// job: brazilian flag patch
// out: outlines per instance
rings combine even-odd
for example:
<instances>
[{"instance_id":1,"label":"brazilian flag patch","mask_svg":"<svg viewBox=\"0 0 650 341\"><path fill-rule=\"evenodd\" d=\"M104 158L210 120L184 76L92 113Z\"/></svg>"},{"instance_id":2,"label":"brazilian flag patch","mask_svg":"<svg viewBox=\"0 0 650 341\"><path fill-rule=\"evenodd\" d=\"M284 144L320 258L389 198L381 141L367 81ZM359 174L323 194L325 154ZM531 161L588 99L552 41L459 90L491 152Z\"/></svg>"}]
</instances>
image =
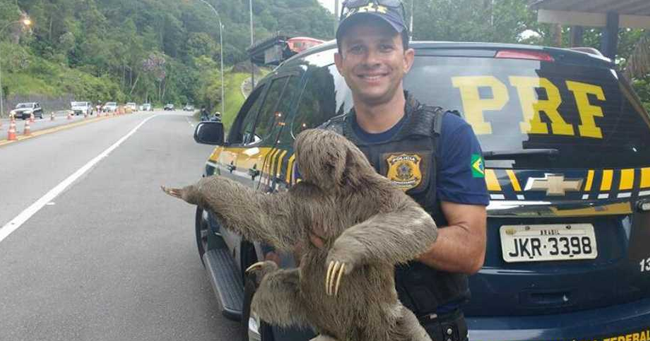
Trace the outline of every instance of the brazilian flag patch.
<instances>
[{"instance_id":1,"label":"brazilian flag patch","mask_svg":"<svg viewBox=\"0 0 650 341\"><path fill-rule=\"evenodd\" d=\"M474 178L483 178L485 177L485 173L484 162L482 155L478 154L472 154L471 163L472 174Z\"/></svg>"}]
</instances>

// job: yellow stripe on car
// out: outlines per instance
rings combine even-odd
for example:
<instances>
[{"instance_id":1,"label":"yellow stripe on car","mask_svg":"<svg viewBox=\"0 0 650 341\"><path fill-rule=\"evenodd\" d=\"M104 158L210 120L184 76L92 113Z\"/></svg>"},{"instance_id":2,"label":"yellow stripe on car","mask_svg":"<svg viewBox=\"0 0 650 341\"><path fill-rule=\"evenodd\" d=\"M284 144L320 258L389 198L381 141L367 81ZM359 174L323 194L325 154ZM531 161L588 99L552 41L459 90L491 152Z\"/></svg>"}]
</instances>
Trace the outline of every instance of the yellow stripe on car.
<instances>
[{"instance_id":1,"label":"yellow stripe on car","mask_svg":"<svg viewBox=\"0 0 650 341\"><path fill-rule=\"evenodd\" d=\"M641 182L640 187L643 188L650 188L650 167L646 167L646 168L641 169Z\"/></svg>"},{"instance_id":2,"label":"yellow stripe on car","mask_svg":"<svg viewBox=\"0 0 650 341\"><path fill-rule=\"evenodd\" d=\"M295 159L296 154L293 154L289 159L287 169L286 183L291 184L291 180L293 173L293 166Z\"/></svg>"},{"instance_id":3,"label":"yellow stripe on car","mask_svg":"<svg viewBox=\"0 0 650 341\"><path fill-rule=\"evenodd\" d=\"M600 190L601 191L610 191L612 186L613 174L613 170L604 170L603 172L601 185Z\"/></svg>"},{"instance_id":4,"label":"yellow stripe on car","mask_svg":"<svg viewBox=\"0 0 650 341\"><path fill-rule=\"evenodd\" d=\"M590 192L593 184L594 174L594 170L590 170L588 171L587 180L585 186L585 192Z\"/></svg>"},{"instance_id":5,"label":"yellow stripe on car","mask_svg":"<svg viewBox=\"0 0 650 341\"><path fill-rule=\"evenodd\" d=\"M621 176L619 186L619 190L629 190L633 188L634 186L634 179L635 169L625 169L621 170Z\"/></svg>"},{"instance_id":6,"label":"yellow stripe on car","mask_svg":"<svg viewBox=\"0 0 650 341\"><path fill-rule=\"evenodd\" d=\"M276 177L279 177L281 174L281 169L284 158L288 151L284 149L278 158L278 161L276 171Z\"/></svg>"},{"instance_id":7,"label":"yellow stripe on car","mask_svg":"<svg viewBox=\"0 0 650 341\"><path fill-rule=\"evenodd\" d=\"M491 169L486 169L486 178L485 176L487 186L489 191L501 191L501 187L498 181L495 171Z\"/></svg>"},{"instance_id":8,"label":"yellow stripe on car","mask_svg":"<svg viewBox=\"0 0 650 341\"><path fill-rule=\"evenodd\" d=\"M509 178L513 188L515 192L521 192L521 187L516 176L516 175L513 170L506 170L506 172Z\"/></svg>"}]
</instances>

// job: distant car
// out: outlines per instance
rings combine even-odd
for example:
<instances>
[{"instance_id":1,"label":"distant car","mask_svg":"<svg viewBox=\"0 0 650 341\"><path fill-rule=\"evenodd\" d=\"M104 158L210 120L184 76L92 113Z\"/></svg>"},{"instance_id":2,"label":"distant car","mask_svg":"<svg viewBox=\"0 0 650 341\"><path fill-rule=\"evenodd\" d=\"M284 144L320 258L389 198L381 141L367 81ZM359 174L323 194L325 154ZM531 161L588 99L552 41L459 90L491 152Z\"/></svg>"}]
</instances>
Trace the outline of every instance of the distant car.
<instances>
[{"instance_id":1,"label":"distant car","mask_svg":"<svg viewBox=\"0 0 650 341\"><path fill-rule=\"evenodd\" d=\"M153 111L153 107L152 107L151 103L145 103L141 105L140 108L141 111Z\"/></svg>"},{"instance_id":2,"label":"distant car","mask_svg":"<svg viewBox=\"0 0 650 341\"><path fill-rule=\"evenodd\" d=\"M43 110L40 104L36 102L30 102L28 103L18 103L15 109L10 112L13 116L17 118L21 118L24 120L30 118L32 114L36 117L43 119Z\"/></svg>"},{"instance_id":3,"label":"distant car","mask_svg":"<svg viewBox=\"0 0 650 341\"><path fill-rule=\"evenodd\" d=\"M102 108L103 113L104 112L114 112L117 110L118 106L116 102L106 102Z\"/></svg>"},{"instance_id":4,"label":"distant car","mask_svg":"<svg viewBox=\"0 0 650 341\"><path fill-rule=\"evenodd\" d=\"M126 104L126 108L130 109L133 113L134 112L138 110L137 104L133 102L129 102Z\"/></svg>"},{"instance_id":5,"label":"distant car","mask_svg":"<svg viewBox=\"0 0 650 341\"><path fill-rule=\"evenodd\" d=\"M92 115L94 111L93 108L92 104L89 102L71 102L71 109L74 113L76 115Z\"/></svg>"},{"instance_id":6,"label":"distant car","mask_svg":"<svg viewBox=\"0 0 650 341\"><path fill-rule=\"evenodd\" d=\"M188 105L190 104L186 105L183 109L185 111L194 111L195 109L196 108L192 105Z\"/></svg>"},{"instance_id":7,"label":"distant car","mask_svg":"<svg viewBox=\"0 0 650 341\"><path fill-rule=\"evenodd\" d=\"M165 111L169 110L172 111L170 110L174 110L174 105L172 104L166 104L163 108L163 110L167 110Z\"/></svg>"}]
</instances>

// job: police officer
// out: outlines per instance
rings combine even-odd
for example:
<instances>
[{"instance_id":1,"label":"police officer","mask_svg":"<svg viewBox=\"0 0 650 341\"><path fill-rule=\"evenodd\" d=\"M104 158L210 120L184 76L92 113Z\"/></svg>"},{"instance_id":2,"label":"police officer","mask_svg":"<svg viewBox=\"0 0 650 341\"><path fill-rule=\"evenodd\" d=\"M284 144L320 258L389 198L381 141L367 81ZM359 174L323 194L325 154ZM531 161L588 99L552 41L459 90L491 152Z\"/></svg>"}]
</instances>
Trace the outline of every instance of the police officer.
<instances>
[{"instance_id":1,"label":"police officer","mask_svg":"<svg viewBox=\"0 0 650 341\"><path fill-rule=\"evenodd\" d=\"M434 341L462 341L467 339L467 328L461 307L469 298L467 275L475 273L481 268L484 261L486 238L486 209L489 199L484 178L482 152L470 125L456 114L421 104L403 89L403 78L413 64L415 51L408 48L409 36L404 20L404 8L399 0L349 0L344 3L342 19L336 33L338 52L335 56L336 66L352 92L354 106L350 112L329 121L321 128L334 130L344 135L361 149L379 173L385 176L411 196L430 213L440 228L438 239L428 251L409 264L396 268L396 286L401 301L416 314ZM317 246L323 242L313 235L311 241Z\"/></svg>"}]
</instances>

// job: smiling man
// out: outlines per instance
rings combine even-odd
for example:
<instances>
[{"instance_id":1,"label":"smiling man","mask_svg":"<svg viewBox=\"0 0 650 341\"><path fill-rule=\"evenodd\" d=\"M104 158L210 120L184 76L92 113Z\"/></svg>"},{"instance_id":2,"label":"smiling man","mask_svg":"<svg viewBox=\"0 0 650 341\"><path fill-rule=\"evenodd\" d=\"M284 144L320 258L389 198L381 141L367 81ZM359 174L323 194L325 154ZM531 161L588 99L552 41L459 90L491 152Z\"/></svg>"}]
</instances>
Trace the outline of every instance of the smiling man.
<instances>
[{"instance_id":1,"label":"smiling man","mask_svg":"<svg viewBox=\"0 0 650 341\"><path fill-rule=\"evenodd\" d=\"M337 131L356 144L364 153L379 173L385 176L423 206L432 216L440 228L438 240L432 245L429 251L410 263L396 268L396 286L401 301L416 314L434 341L461 341L467 339L467 329L462 311L463 304L469 299L467 275L477 272L483 265L486 240L486 209L489 199L484 178L482 152L470 125L457 115L439 108L422 105L403 89L403 78L414 64L415 52L409 48L409 36L404 20L404 8L399 0L349 0L344 3L341 22L336 35L339 52L335 56L336 66L351 90L354 104L351 111L324 124L322 128ZM312 237L312 242L317 245L322 242L316 237Z\"/></svg>"}]
</instances>

